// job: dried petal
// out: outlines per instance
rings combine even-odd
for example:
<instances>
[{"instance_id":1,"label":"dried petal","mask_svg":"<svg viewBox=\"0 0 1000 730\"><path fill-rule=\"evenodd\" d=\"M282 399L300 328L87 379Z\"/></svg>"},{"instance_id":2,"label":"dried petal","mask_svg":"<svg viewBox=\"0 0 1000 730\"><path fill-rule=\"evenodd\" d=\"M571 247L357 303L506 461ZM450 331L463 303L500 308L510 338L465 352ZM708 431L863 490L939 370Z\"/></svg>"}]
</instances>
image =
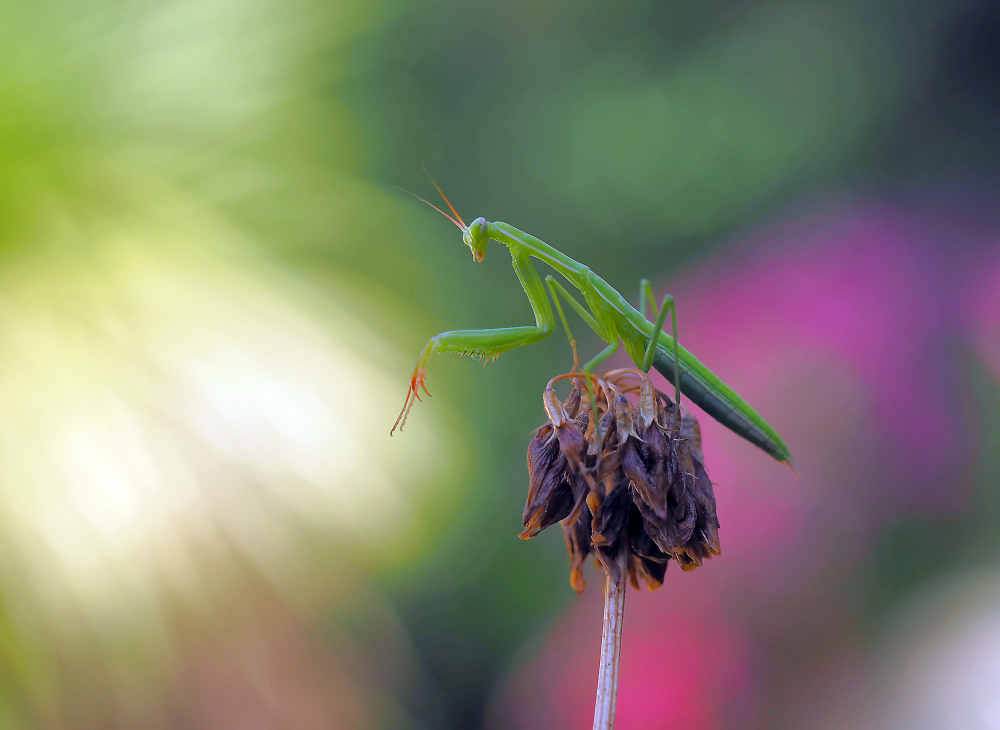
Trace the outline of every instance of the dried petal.
<instances>
[{"instance_id":1,"label":"dried petal","mask_svg":"<svg viewBox=\"0 0 1000 730\"><path fill-rule=\"evenodd\" d=\"M698 461L703 463L704 459L702 451L702 442L700 425L696 419L688 413L684 413L681 418L680 431L680 438L688 447L693 457Z\"/></svg>"},{"instance_id":2,"label":"dried petal","mask_svg":"<svg viewBox=\"0 0 1000 730\"><path fill-rule=\"evenodd\" d=\"M647 426L642 435L642 439L629 439L623 447L621 461L624 472L643 501L661 518L666 518L668 507L668 491L677 474L676 455L667 434L655 421Z\"/></svg>"},{"instance_id":3,"label":"dried petal","mask_svg":"<svg viewBox=\"0 0 1000 730\"><path fill-rule=\"evenodd\" d=\"M587 444L580 426L576 421L568 420L554 430L558 441L560 450L566 459L571 470L577 472L584 468L587 454Z\"/></svg>"},{"instance_id":4,"label":"dried petal","mask_svg":"<svg viewBox=\"0 0 1000 730\"><path fill-rule=\"evenodd\" d=\"M652 527L651 536L659 547L672 553L683 570L693 570L713 554L722 554L718 533L719 525L711 482L701 462L694 459L686 445L682 443L678 448L678 455L681 466L679 477L671 487L670 497L673 525L658 524L644 512L647 523L647 532Z\"/></svg>"},{"instance_id":5,"label":"dried petal","mask_svg":"<svg viewBox=\"0 0 1000 730\"><path fill-rule=\"evenodd\" d=\"M627 525L629 514L632 504L632 495L626 483L619 483L614 489L604 496L600 504L598 511L594 513L593 522L593 546L613 545L619 538Z\"/></svg>"},{"instance_id":6,"label":"dried petal","mask_svg":"<svg viewBox=\"0 0 1000 730\"><path fill-rule=\"evenodd\" d=\"M581 415L581 411L585 412L589 411L589 403L583 405L582 400L584 389L583 385L579 380L574 380L574 386L564 403L564 408L567 414L570 418L575 419Z\"/></svg>"},{"instance_id":7,"label":"dried petal","mask_svg":"<svg viewBox=\"0 0 1000 730\"><path fill-rule=\"evenodd\" d=\"M572 512L576 504L569 483L564 481L555 489L546 501L529 512L527 507L526 509L523 523L526 528L518 535L522 539L530 539L546 528L568 517Z\"/></svg>"},{"instance_id":8,"label":"dried petal","mask_svg":"<svg viewBox=\"0 0 1000 730\"><path fill-rule=\"evenodd\" d=\"M570 581L572 586L578 593L583 591L585 584L583 577L583 567L587 557L591 550L592 518L590 510L585 507L583 513L577 521L566 520L563 525L565 539L570 557L571 569Z\"/></svg>"},{"instance_id":9,"label":"dried petal","mask_svg":"<svg viewBox=\"0 0 1000 730\"><path fill-rule=\"evenodd\" d=\"M629 570L633 583L637 588L638 578L643 578L649 590L654 590L662 584L670 556L659 549L646 532L643 525L643 519L638 509L633 506L629 520L629 531L630 554Z\"/></svg>"},{"instance_id":10,"label":"dried petal","mask_svg":"<svg viewBox=\"0 0 1000 730\"><path fill-rule=\"evenodd\" d=\"M609 447L613 447L613 443L615 439L615 423L614 414L609 411L598 417L598 422L600 434L600 438L598 438L597 429L592 428L585 434L588 442L588 455L595 455L599 454Z\"/></svg>"},{"instance_id":11,"label":"dried petal","mask_svg":"<svg viewBox=\"0 0 1000 730\"><path fill-rule=\"evenodd\" d=\"M695 497L699 505L699 517L697 527L701 539L712 554L721 555L721 545L718 532L720 525L717 515L716 501L711 481L703 465L699 460L695 460L696 484L694 491Z\"/></svg>"},{"instance_id":12,"label":"dried petal","mask_svg":"<svg viewBox=\"0 0 1000 730\"><path fill-rule=\"evenodd\" d=\"M614 416L616 430L617 444L619 448L631 437L636 439L639 437L635 424L638 419L638 415L633 407L624 394L613 385L608 384L606 388L612 401L611 410Z\"/></svg>"},{"instance_id":13,"label":"dried petal","mask_svg":"<svg viewBox=\"0 0 1000 730\"><path fill-rule=\"evenodd\" d=\"M626 482L621 482L601 500L600 509L594 514L592 543L596 556L604 568L616 582L627 565L627 539L626 529L631 508L631 495Z\"/></svg>"},{"instance_id":14,"label":"dried petal","mask_svg":"<svg viewBox=\"0 0 1000 730\"><path fill-rule=\"evenodd\" d=\"M564 477L567 463L559 448L552 424L545 424L536 433L529 445L527 457L529 476L529 491L523 515L523 523L526 529L520 534L523 539L531 538L547 526L569 514L574 504L571 486L566 481Z\"/></svg>"}]
</instances>

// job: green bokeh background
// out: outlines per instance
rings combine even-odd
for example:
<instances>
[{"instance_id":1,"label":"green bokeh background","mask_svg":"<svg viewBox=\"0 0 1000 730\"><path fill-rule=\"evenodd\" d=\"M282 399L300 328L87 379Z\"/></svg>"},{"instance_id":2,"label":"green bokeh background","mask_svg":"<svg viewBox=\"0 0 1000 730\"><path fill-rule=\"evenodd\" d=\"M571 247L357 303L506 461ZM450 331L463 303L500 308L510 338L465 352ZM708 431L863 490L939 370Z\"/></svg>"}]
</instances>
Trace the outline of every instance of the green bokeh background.
<instances>
[{"instance_id":1,"label":"green bokeh background","mask_svg":"<svg viewBox=\"0 0 1000 730\"><path fill-rule=\"evenodd\" d=\"M568 368L568 349L561 335L508 355L484 370L462 358L435 357L427 384L436 397L417 406L403 435L388 439L415 354L436 331L529 323L531 313L498 245L475 267L452 225L393 186L432 196L426 165L464 217L509 221L585 262L632 299L643 276L661 284L725 254L747 230L860 197L927 195L958 188L984 210L994 206L1000 147L1000 16L987 2L508 2L390 2L295 0L8 0L0 5L0 278L0 496L0 727L206 727L471 728L497 721L504 686L578 599L568 588L560 535L516 541L526 485L524 446L543 416L538 397L547 378ZM873 587L857 601L861 624L877 636L891 612L923 585L919 547L942 533L918 522L889 530L863 563ZM985 454L972 468L982 485L996 482L996 381L982 366L963 361L952 372L978 394L969 437ZM797 726L780 687L758 685L759 726ZM956 532L988 544L993 524L960 520Z\"/></svg>"}]
</instances>

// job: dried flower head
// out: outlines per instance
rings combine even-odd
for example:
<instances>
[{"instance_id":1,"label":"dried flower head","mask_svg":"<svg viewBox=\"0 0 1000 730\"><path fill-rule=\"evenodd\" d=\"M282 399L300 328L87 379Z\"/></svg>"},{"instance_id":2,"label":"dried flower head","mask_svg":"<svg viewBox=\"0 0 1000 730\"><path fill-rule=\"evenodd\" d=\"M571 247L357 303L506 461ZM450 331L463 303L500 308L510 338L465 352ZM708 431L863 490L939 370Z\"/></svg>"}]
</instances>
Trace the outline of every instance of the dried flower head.
<instances>
[{"instance_id":1,"label":"dried flower head","mask_svg":"<svg viewBox=\"0 0 1000 730\"><path fill-rule=\"evenodd\" d=\"M549 421L537 430L528 447L529 490L520 538L527 539L561 520L571 560L571 584L577 592L584 588L582 568L590 552L616 583L624 569L635 587L640 578L653 590L662 584L668 561L672 558L685 570L694 570L708 557L720 554L719 527L713 490L703 463L699 425L693 416L685 414L638 369L617 370L591 382L595 402L591 403L584 374L572 373L552 378L542 397ZM555 381L571 379L574 387L565 401L560 401L554 390ZM626 396L636 394L636 404Z\"/></svg>"}]
</instances>

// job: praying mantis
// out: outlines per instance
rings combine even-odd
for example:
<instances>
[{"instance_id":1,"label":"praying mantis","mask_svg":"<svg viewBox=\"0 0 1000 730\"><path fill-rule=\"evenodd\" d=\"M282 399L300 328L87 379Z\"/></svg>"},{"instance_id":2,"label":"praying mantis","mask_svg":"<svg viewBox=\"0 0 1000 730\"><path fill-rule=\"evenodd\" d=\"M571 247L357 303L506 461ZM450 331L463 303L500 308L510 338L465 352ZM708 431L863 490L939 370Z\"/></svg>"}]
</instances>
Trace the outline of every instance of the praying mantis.
<instances>
[{"instance_id":1,"label":"praying mantis","mask_svg":"<svg viewBox=\"0 0 1000 730\"><path fill-rule=\"evenodd\" d=\"M596 367L623 346L635 365L645 373L654 368L675 386L677 404L681 393L713 418L794 471L789 450L774 428L718 377L678 343L675 299L667 294L658 309L649 280L640 282L639 309L633 308L621 294L590 269L537 238L503 222L490 222L480 216L467 225L432 178L432 182L453 215L416 195L409 193L442 214L462 231L463 242L470 248L475 262L483 262L490 239L507 246L514 269L534 313L535 325L491 329L448 331L429 338L414 367L406 400L390 434L403 426L422 389L429 395L425 383L428 360L434 352L463 354L489 361L512 349L540 341L554 332L555 320L546 287L572 344L576 369L576 345L561 306L560 295L608 346L581 367L588 381ZM547 275L544 284L532 261L533 257L547 264L581 294L586 305L580 303L555 276ZM662 331L669 312L673 337ZM654 313L655 323L646 318L647 301Z\"/></svg>"}]
</instances>

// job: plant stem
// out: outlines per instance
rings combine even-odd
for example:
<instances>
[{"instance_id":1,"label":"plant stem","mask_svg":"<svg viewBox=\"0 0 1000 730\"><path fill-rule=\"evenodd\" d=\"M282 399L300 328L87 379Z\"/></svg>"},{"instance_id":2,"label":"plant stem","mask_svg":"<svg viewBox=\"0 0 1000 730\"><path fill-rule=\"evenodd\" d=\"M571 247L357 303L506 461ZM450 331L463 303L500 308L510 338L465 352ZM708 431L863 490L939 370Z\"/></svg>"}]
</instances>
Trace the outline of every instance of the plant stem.
<instances>
[{"instance_id":1,"label":"plant stem","mask_svg":"<svg viewBox=\"0 0 1000 730\"><path fill-rule=\"evenodd\" d=\"M624 613L625 594L628 578L626 569L622 569L617 585L612 579L610 575L606 575L604 592L605 600L600 669L598 682L594 721L594 730L614 730L622 629Z\"/></svg>"}]
</instances>

